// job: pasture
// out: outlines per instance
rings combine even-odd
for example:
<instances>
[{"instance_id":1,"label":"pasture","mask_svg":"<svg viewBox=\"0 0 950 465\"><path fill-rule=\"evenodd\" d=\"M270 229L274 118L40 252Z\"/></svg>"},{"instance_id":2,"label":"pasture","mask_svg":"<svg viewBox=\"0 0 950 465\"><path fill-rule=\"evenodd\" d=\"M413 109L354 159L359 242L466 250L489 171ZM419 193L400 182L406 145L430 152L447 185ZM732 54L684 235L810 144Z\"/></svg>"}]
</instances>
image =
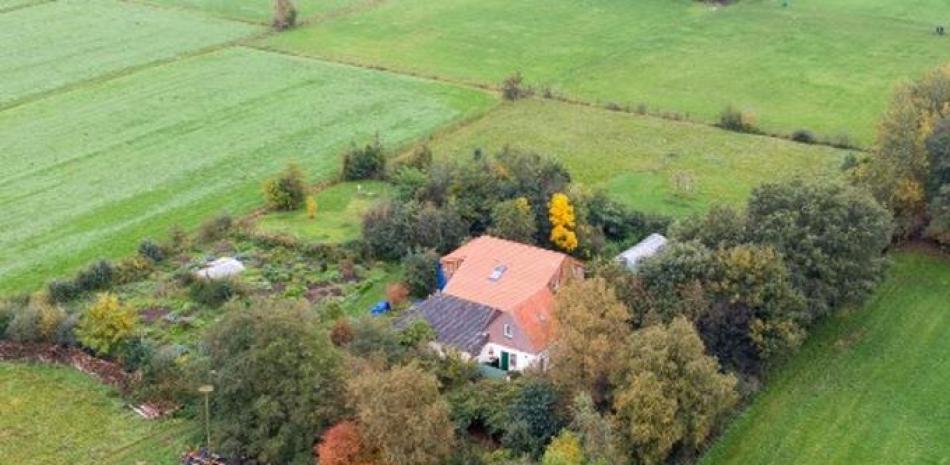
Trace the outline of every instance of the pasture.
<instances>
[{"instance_id":1,"label":"pasture","mask_svg":"<svg viewBox=\"0 0 950 465\"><path fill-rule=\"evenodd\" d=\"M950 261L915 253L898 253L889 279L880 287L867 305L832 317L816 329L801 351L769 381L768 386L715 444L702 461L701 465L797 465L850 464L873 465L915 464L947 464L950 457L950 405L944 402L950 380L950 367L946 355L950 348Z\"/></svg>"},{"instance_id":2,"label":"pasture","mask_svg":"<svg viewBox=\"0 0 950 465\"><path fill-rule=\"evenodd\" d=\"M145 3L161 6L193 9L209 14L225 18L264 24L269 23L273 13L272 0L140 0ZM333 13L345 8L359 5L373 0L298 0L294 3L298 11L298 19L305 20L318 16Z\"/></svg>"},{"instance_id":3,"label":"pasture","mask_svg":"<svg viewBox=\"0 0 950 465\"><path fill-rule=\"evenodd\" d=\"M388 147L399 147L451 121L467 118L490 107L495 99L488 94L421 80L237 47L156 67L0 112L0 166L0 204L5 205L0 225L0 291L27 290L99 257L112 258L129 253L144 236L162 237L173 224L188 228L219 212L243 212L261 204L260 183L290 161L297 161L311 180L326 179L338 173L340 152L352 142L365 142L378 132Z\"/></svg>"},{"instance_id":4,"label":"pasture","mask_svg":"<svg viewBox=\"0 0 950 465\"><path fill-rule=\"evenodd\" d=\"M184 420L147 421L134 414L112 389L70 367L54 365L0 362L0 455L4 463L38 465L167 465L176 462L188 439L195 436L195 427Z\"/></svg>"},{"instance_id":5,"label":"pasture","mask_svg":"<svg viewBox=\"0 0 950 465\"><path fill-rule=\"evenodd\" d=\"M590 187L603 188L616 199L643 211L680 216L703 210L716 203L743 204L750 190L762 182L801 177L812 179L837 177L846 152L825 147L801 144L774 138L739 134L697 124L672 121L550 101L530 99L504 105L469 125L437 138L429 144L437 158L467 160L477 147L493 153L505 146L552 156L562 161L576 180Z\"/></svg>"},{"instance_id":6,"label":"pasture","mask_svg":"<svg viewBox=\"0 0 950 465\"><path fill-rule=\"evenodd\" d=\"M110 76L127 69L182 56L258 33L261 28L245 24L220 20L186 12L150 8L132 3L106 0L60 0L35 5L0 14L0 81L0 109L34 96L86 81ZM9 0L1 0L0 12L4 7ZM0 147L4 147L7 141L0 139ZM14 5L24 2L12 0Z\"/></svg>"},{"instance_id":7,"label":"pasture","mask_svg":"<svg viewBox=\"0 0 950 465\"><path fill-rule=\"evenodd\" d=\"M653 109L678 112L709 122L728 104L756 114L763 129L787 133L804 127L829 136L845 133L859 143L868 144L895 81L913 77L943 62L950 51L950 40L933 34L935 21L950 21L950 12L940 0L897 2L886 0L795 0L785 9L779 0L749 0L724 8L687 0L646 0L633 4L625 0L600 0L595 2L527 0L462 0L447 2L420 0L391 0L363 13L334 18L317 25L262 39L261 46L471 83L497 85L507 76L520 70L531 85L551 87L558 94L593 102L612 102L635 106L642 103Z\"/></svg>"}]
</instances>

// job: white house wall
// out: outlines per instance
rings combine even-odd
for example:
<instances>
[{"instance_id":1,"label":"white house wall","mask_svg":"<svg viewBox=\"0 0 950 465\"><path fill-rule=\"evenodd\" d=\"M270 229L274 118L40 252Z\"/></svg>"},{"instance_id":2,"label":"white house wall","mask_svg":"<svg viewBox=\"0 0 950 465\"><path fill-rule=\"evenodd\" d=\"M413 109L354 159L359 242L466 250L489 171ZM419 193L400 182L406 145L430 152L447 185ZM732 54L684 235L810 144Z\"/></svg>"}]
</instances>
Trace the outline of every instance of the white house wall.
<instances>
[{"instance_id":1,"label":"white house wall","mask_svg":"<svg viewBox=\"0 0 950 465\"><path fill-rule=\"evenodd\" d=\"M511 371L523 371L529 367L537 365L543 358L543 355L526 352L506 346L490 342L484 346L478 357L478 362L486 364L490 362L493 357L500 359L501 352L504 351L517 357L517 362L515 367L508 370Z\"/></svg>"}]
</instances>

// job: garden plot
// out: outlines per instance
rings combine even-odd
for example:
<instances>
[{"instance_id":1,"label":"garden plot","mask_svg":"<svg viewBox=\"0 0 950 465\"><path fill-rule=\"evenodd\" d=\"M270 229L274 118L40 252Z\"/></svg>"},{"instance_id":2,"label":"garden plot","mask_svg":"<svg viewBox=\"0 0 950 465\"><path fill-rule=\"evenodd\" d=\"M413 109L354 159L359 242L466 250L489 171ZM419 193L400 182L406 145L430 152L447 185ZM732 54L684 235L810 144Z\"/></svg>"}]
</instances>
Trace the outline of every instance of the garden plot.
<instances>
[{"instance_id":1,"label":"garden plot","mask_svg":"<svg viewBox=\"0 0 950 465\"><path fill-rule=\"evenodd\" d=\"M129 252L145 236L162 236L173 225L191 226L221 211L240 212L261 204L260 185L263 179L281 169L288 161L297 161L311 180L326 179L339 172L339 154L352 142L365 142L378 133L384 143L392 148L424 135L444 124L482 112L496 101L488 94L431 82L248 49L230 49L150 69L0 112L0 202L5 208L0 221L0 291L28 289L98 257L117 257Z\"/></svg>"}]
</instances>

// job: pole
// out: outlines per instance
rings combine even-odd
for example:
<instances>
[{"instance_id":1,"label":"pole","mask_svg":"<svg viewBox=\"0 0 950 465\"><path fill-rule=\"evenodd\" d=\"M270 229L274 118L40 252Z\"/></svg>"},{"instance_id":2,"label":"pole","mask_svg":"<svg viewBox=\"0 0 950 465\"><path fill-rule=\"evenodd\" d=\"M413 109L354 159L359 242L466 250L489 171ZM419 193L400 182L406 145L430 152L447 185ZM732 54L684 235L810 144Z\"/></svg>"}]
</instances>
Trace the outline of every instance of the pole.
<instances>
[{"instance_id":1,"label":"pole","mask_svg":"<svg viewBox=\"0 0 950 465\"><path fill-rule=\"evenodd\" d=\"M210 393L205 393L205 415L207 446L208 453L210 454L211 450L210 420L209 394Z\"/></svg>"},{"instance_id":2,"label":"pole","mask_svg":"<svg viewBox=\"0 0 950 465\"><path fill-rule=\"evenodd\" d=\"M199 386L198 391L204 395L205 399L205 415L206 437L206 443L207 451L210 455L211 451L211 445L210 422L210 408L209 399L210 395L214 390L213 385L207 385Z\"/></svg>"}]
</instances>

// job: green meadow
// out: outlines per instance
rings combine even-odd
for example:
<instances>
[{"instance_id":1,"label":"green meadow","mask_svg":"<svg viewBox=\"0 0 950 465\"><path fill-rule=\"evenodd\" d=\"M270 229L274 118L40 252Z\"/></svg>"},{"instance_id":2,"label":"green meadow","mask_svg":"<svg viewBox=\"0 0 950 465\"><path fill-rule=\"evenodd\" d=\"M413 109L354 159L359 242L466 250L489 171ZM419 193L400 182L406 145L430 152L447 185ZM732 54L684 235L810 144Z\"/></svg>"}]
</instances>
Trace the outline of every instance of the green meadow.
<instances>
[{"instance_id":1,"label":"green meadow","mask_svg":"<svg viewBox=\"0 0 950 465\"><path fill-rule=\"evenodd\" d=\"M0 453L3 463L38 465L168 465L176 462L189 439L196 436L196 428L185 420L148 421L135 414L111 388L71 367L53 365L0 362Z\"/></svg>"},{"instance_id":2,"label":"green meadow","mask_svg":"<svg viewBox=\"0 0 950 465\"><path fill-rule=\"evenodd\" d=\"M261 204L260 182L290 161L297 161L311 179L328 179L339 171L339 154L352 142L364 142L378 133L389 147L408 143L444 124L471 116L493 105L494 98L487 94L416 79L240 48L235 48L154 68L0 112L0 166L0 200L5 212L0 218L0 291L27 290L99 257L114 258L130 252L143 237L163 235L173 224L190 227L222 211L243 212Z\"/></svg>"},{"instance_id":3,"label":"green meadow","mask_svg":"<svg viewBox=\"0 0 950 465\"><path fill-rule=\"evenodd\" d=\"M106 77L127 69L177 57L253 35L262 29L254 26L211 18L185 12L151 8L131 3L106 0L59 0L18 9L0 14L0 108L22 101L26 98L93 79Z\"/></svg>"},{"instance_id":4,"label":"green meadow","mask_svg":"<svg viewBox=\"0 0 950 465\"><path fill-rule=\"evenodd\" d=\"M344 61L383 66L395 70L495 86L512 73L520 70L531 85L546 86L570 98L635 106L642 103L652 109L678 112L709 122L728 104L756 114L763 129L787 133L804 127L826 135L845 134L866 145L895 81L915 76L947 59L950 40L934 35L934 24L950 19L944 1L895 2L888 0L793 0L784 8L781 0L744 0L725 8L688 0L601 0L597 1L495 0L459 0L439 3L426 0L391 0L363 13L331 19L318 25L263 39L262 46Z\"/></svg>"},{"instance_id":5,"label":"green meadow","mask_svg":"<svg viewBox=\"0 0 950 465\"><path fill-rule=\"evenodd\" d=\"M371 181L340 183L321 190L313 196L318 205L315 217L310 219L305 208L289 212L270 212L260 218L256 224L261 231L269 233L287 234L303 241L325 243L339 243L359 238L361 230L363 214L377 201L390 196L390 185L383 182Z\"/></svg>"},{"instance_id":6,"label":"green meadow","mask_svg":"<svg viewBox=\"0 0 950 465\"><path fill-rule=\"evenodd\" d=\"M703 210L716 203L739 204L744 202L752 188L764 182L795 178L836 178L846 152L821 146L807 145L774 138L740 134L698 124L672 121L544 100L529 99L506 104L469 125L436 138L430 144L437 158L467 160L477 148L493 152L506 146L552 156L562 161L576 180L590 187L603 188L615 198L640 210L679 216Z\"/></svg>"},{"instance_id":7,"label":"green meadow","mask_svg":"<svg viewBox=\"0 0 950 465\"><path fill-rule=\"evenodd\" d=\"M950 351L950 260L912 253L898 253L889 278L867 305L832 317L813 332L803 348L787 365L778 370L765 389L731 426L706 455L700 465L792 465L858 464L865 465L930 464L941 465L950 463L950 404L945 402L950 382L950 366L946 356Z\"/></svg>"},{"instance_id":8,"label":"green meadow","mask_svg":"<svg viewBox=\"0 0 950 465\"><path fill-rule=\"evenodd\" d=\"M273 0L139 0L145 3L160 6L174 7L190 9L225 18L264 24L271 21L273 13ZM298 0L294 3L298 11L298 19L305 20L317 16L331 14L345 8L357 6L374 0Z\"/></svg>"}]
</instances>

